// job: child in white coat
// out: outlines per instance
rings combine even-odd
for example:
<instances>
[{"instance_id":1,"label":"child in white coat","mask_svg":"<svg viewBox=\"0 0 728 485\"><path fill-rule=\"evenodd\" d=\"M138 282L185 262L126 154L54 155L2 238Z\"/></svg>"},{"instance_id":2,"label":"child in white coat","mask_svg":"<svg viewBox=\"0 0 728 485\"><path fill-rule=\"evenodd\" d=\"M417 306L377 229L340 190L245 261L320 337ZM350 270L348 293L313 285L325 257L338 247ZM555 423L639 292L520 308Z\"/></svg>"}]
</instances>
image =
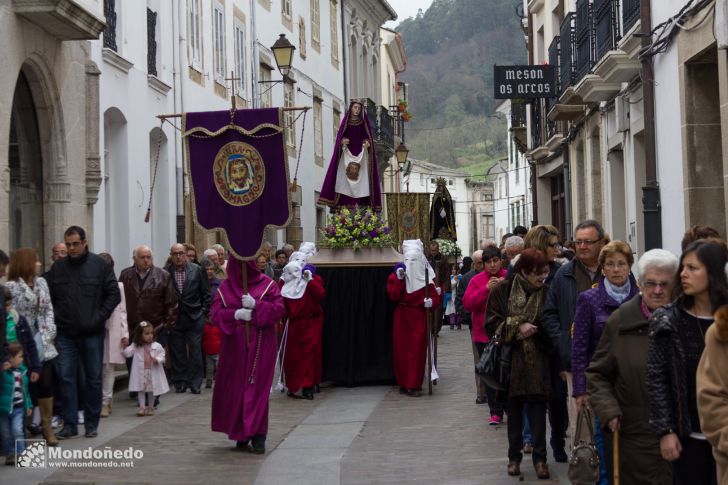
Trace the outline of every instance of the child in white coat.
<instances>
[{"instance_id":1,"label":"child in white coat","mask_svg":"<svg viewBox=\"0 0 728 485\"><path fill-rule=\"evenodd\" d=\"M143 321L135 329L132 342L123 352L126 358L133 357L129 379L129 392L138 392L138 406L137 416L154 416L154 409L153 405L146 407L145 403L154 403L154 397L168 392L169 388L164 370L165 350L160 344L154 341L154 328L149 322Z\"/></svg>"}]
</instances>

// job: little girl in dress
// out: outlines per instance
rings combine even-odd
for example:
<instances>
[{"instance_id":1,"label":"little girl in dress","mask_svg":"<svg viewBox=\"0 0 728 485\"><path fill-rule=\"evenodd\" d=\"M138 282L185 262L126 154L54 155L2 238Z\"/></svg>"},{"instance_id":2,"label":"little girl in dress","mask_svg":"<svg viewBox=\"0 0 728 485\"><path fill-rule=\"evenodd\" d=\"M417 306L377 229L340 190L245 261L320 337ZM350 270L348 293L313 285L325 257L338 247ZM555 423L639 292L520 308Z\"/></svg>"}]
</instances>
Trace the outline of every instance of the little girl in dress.
<instances>
[{"instance_id":1,"label":"little girl in dress","mask_svg":"<svg viewBox=\"0 0 728 485\"><path fill-rule=\"evenodd\" d=\"M154 416L154 405L146 406L145 403L154 403L154 397L168 392L169 388L164 370L165 350L160 344L154 341L154 328L149 322L143 321L135 329L132 342L123 352L126 358L133 357L129 379L129 392L138 392L138 406L137 416Z\"/></svg>"}]
</instances>

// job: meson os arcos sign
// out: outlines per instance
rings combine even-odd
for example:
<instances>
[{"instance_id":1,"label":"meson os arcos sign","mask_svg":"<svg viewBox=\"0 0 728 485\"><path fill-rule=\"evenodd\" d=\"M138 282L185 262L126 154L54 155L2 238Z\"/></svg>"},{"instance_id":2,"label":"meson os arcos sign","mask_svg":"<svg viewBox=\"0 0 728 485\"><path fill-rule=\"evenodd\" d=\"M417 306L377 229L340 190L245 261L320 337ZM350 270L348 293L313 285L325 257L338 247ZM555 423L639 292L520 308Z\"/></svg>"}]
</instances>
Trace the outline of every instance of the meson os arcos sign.
<instances>
[{"instance_id":1,"label":"meson os arcos sign","mask_svg":"<svg viewBox=\"0 0 728 485\"><path fill-rule=\"evenodd\" d=\"M530 98L552 98L557 96L556 87L556 66L548 65L498 66L494 65L494 99Z\"/></svg>"}]
</instances>

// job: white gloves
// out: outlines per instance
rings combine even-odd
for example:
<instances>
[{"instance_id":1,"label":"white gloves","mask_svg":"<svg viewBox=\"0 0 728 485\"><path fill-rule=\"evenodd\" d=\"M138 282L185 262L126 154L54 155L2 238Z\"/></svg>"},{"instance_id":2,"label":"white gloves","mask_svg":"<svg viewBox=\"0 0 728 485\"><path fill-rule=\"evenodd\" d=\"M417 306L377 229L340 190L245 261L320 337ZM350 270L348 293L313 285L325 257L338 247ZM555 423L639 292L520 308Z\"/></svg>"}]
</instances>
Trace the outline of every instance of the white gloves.
<instances>
[{"instance_id":1,"label":"white gloves","mask_svg":"<svg viewBox=\"0 0 728 485\"><path fill-rule=\"evenodd\" d=\"M252 319L252 309L241 308L243 309L237 309L234 315L235 320L243 320L249 323Z\"/></svg>"},{"instance_id":2,"label":"white gloves","mask_svg":"<svg viewBox=\"0 0 728 485\"><path fill-rule=\"evenodd\" d=\"M304 281L308 282L312 280L313 279L313 275L311 271L309 270L305 270L303 273L303 277Z\"/></svg>"},{"instance_id":3,"label":"white gloves","mask_svg":"<svg viewBox=\"0 0 728 485\"><path fill-rule=\"evenodd\" d=\"M432 308L433 304L433 302L431 298L425 298L424 301L424 307L427 308Z\"/></svg>"},{"instance_id":4,"label":"white gloves","mask_svg":"<svg viewBox=\"0 0 728 485\"><path fill-rule=\"evenodd\" d=\"M439 297L441 295L442 291L440 287L435 287L435 289Z\"/></svg>"},{"instance_id":5,"label":"white gloves","mask_svg":"<svg viewBox=\"0 0 728 485\"><path fill-rule=\"evenodd\" d=\"M396 275L399 280L403 280L405 277L405 272L406 272L404 268L398 268L396 271Z\"/></svg>"},{"instance_id":6,"label":"white gloves","mask_svg":"<svg viewBox=\"0 0 728 485\"><path fill-rule=\"evenodd\" d=\"M242 304L243 308L248 309L254 309L256 305L255 299L248 294L244 294L242 298Z\"/></svg>"}]
</instances>

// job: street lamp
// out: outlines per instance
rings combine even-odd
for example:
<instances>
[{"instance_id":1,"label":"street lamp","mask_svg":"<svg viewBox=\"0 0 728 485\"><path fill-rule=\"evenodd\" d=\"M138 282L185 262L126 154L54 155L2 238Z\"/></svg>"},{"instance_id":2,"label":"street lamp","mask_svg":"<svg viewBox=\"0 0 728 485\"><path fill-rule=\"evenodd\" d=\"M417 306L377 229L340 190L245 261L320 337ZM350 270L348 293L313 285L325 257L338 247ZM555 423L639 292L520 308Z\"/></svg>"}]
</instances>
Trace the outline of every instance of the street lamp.
<instances>
[{"instance_id":1,"label":"street lamp","mask_svg":"<svg viewBox=\"0 0 728 485\"><path fill-rule=\"evenodd\" d=\"M395 153L397 161L401 169L403 164L407 161L409 151L405 144L401 142L397 148L396 147Z\"/></svg>"},{"instance_id":2,"label":"street lamp","mask_svg":"<svg viewBox=\"0 0 728 485\"><path fill-rule=\"evenodd\" d=\"M292 65L293 55L295 48L288 40L284 34L280 34L279 39L278 38L271 48L278 68L283 77L283 81L286 82Z\"/></svg>"}]
</instances>

